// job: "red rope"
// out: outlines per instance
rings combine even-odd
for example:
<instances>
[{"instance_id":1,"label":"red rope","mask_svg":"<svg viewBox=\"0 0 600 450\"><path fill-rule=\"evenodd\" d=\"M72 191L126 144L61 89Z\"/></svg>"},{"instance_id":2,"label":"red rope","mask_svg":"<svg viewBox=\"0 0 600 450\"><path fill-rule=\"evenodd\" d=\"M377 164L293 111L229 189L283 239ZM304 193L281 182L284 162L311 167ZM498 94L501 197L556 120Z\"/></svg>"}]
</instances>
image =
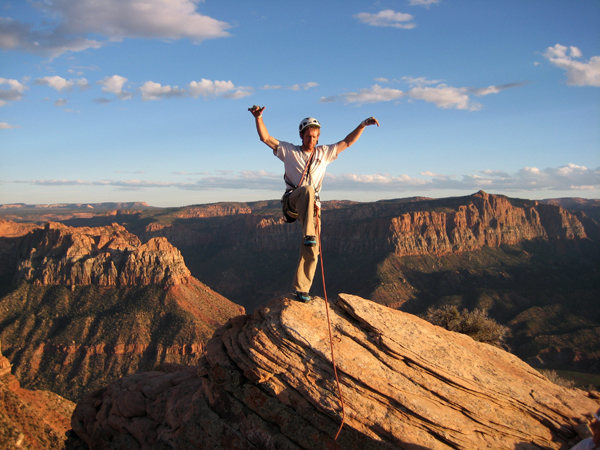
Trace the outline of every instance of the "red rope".
<instances>
[{"instance_id":1,"label":"red rope","mask_svg":"<svg viewBox=\"0 0 600 450\"><path fill-rule=\"evenodd\" d=\"M322 280L328 325L329 336L332 362L340 403L342 414L342 420L339 428L335 436L334 440L337 440L345 421L345 411L343 398L335 361L333 343L333 337L330 317L329 312L327 293L326 289L323 259L323 255L321 241L321 236L319 222L319 212L317 208L316 221L316 225L319 248L321 270L322 274Z\"/></svg>"}]
</instances>

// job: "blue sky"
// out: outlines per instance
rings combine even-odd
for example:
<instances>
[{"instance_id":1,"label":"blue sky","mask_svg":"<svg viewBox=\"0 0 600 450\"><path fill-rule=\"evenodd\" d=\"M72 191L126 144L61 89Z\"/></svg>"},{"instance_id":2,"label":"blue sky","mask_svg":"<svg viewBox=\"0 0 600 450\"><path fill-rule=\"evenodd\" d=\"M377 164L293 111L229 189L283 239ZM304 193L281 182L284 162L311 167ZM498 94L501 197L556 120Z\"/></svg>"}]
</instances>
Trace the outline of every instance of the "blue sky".
<instances>
[{"instance_id":1,"label":"blue sky","mask_svg":"<svg viewBox=\"0 0 600 450\"><path fill-rule=\"evenodd\" d=\"M489 0L309 1L157 0L4 0L0 5L0 204L126 201L145 201L154 206L175 206L222 201L244 201L278 198L283 190L283 165L258 138L248 106L265 105L264 121L273 137L298 144L297 125L304 116L315 116L322 122L321 143L337 143L368 115L378 117L382 127L368 127L359 141L329 167L321 198L365 201L418 195L433 197L470 194L479 190L524 198L575 197L600 198L600 2L596 0Z\"/></svg>"}]
</instances>

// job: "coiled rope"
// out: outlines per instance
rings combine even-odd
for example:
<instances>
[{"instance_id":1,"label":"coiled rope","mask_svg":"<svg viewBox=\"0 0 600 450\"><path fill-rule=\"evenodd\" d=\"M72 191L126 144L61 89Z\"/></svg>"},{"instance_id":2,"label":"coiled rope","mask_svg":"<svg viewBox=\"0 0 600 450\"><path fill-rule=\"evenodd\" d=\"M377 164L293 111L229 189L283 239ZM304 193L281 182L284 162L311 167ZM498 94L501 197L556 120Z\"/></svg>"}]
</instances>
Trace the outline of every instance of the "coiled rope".
<instances>
[{"instance_id":1,"label":"coiled rope","mask_svg":"<svg viewBox=\"0 0 600 450\"><path fill-rule=\"evenodd\" d=\"M338 377L334 354L333 340L333 336L330 317L329 313L328 300L325 281L325 277L323 259L323 254L321 242L321 235L319 221L320 214L317 208L316 221L316 228L319 246L320 262L322 277L322 281L328 326L330 345L332 364L337 387L338 395L339 396L342 418L340 426L335 436L334 440L337 440L345 422L345 410L342 392L341 391L341 386Z\"/></svg>"}]
</instances>

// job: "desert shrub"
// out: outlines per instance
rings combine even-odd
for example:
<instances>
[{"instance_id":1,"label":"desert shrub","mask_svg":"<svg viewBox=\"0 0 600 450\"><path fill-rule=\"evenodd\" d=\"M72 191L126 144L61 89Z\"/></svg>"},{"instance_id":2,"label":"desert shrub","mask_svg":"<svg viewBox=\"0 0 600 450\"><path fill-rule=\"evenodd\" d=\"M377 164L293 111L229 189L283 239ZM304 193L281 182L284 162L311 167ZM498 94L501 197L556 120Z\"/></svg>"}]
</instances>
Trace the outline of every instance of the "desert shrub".
<instances>
[{"instance_id":1,"label":"desert shrub","mask_svg":"<svg viewBox=\"0 0 600 450\"><path fill-rule=\"evenodd\" d=\"M575 388L575 381L561 377L556 371L552 370L543 369L538 371L550 381L560 386L568 388Z\"/></svg>"},{"instance_id":2,"label":"desert shrub","mask_svg":"<svg viewBox=\"0 0 600 450\"><path fill-rule=\"evenodd\" d=\"M477 309L470 311L463 309L461 313L455 305L445 305L438 308L430 307L424 316L425 319L431 323L442 327L448 330L465 334L478 341L486 343L502 348L506 348L505 340L509 332L509 328L500 324L488 316L487 312L481 309Z\"/></svg>"}]
</instances>

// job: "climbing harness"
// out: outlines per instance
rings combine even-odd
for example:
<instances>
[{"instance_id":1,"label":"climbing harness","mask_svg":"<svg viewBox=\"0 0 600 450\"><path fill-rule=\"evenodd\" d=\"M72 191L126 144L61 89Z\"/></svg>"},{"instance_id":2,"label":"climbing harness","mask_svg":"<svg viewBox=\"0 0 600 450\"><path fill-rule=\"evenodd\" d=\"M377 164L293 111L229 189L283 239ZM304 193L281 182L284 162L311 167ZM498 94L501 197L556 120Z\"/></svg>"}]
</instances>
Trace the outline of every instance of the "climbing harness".
<instances>
[{"instance_id":1,"label":"climbing harness","mask_svg":"<svg viewBox=\"0 0 600 450\"><path fill-rule=\"evenodd\" d=\"M345 422L345 410L343 398L335 361L333 343L333 336L330 317L329 313L328 300L325 282L325 277L323 260L323 256L319 223L319 219L320 215L318 209L317 210L316 218L317 222L316 227L319 246L320 263L321 267L323 291L324 291L324 299L326 307L326 313L328 324L328 328L332 363L334 375L335 377L342 416L340 426L335 436L334 440L337 440Z\"/></svg>"},{"instance_id":2,"label":"climbing harness","mask_svg":"<svg viewBox=\"0 0 600 450\"><path fill-rule=\"evenodd\" d=\"M294 185L284 172L284 180L286 185L290 187L286 190L281 199L282 207L282 211L284 219L287 223L292 223L296 221L298 217L298 212L291 209L289 202L289 197L293 191L302 185L312 163L316 150L313 150L306 164L302 173L300 181L298 185Z\"/></svg>"}]
</instances>

